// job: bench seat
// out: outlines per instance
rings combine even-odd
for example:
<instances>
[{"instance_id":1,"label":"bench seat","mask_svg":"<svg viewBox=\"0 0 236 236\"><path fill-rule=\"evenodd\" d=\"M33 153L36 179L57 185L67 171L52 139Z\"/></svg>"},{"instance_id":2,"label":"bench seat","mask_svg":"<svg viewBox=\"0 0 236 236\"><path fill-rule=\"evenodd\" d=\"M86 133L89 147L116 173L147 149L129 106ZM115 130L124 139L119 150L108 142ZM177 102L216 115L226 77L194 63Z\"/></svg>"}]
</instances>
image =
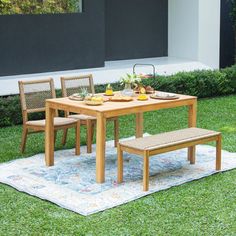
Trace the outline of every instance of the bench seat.
<instances>
[{"instance_id":1,"label":"bench seat","mask_svg":"<svg viewBox=\"0 0 236 236\"><path fill-rule=\"evenodd\" d=\"M163 133L151 136L134 139L120 142L118 146L118 183L121 183L123 180L123 151L143 156L144 160L143 179L143 187L144 191L148 191L149 173L149 157L155 155L175 150L184 148L189 147L193 150L195 145L202 144L213 141L217 141L216 150L216 170L221 170L221 133L219 132L204 129L196 128L187 128L184 129ZM195 151L192 151L189 159L191 164L195 164Z\"/></svg>"}]
</instances>

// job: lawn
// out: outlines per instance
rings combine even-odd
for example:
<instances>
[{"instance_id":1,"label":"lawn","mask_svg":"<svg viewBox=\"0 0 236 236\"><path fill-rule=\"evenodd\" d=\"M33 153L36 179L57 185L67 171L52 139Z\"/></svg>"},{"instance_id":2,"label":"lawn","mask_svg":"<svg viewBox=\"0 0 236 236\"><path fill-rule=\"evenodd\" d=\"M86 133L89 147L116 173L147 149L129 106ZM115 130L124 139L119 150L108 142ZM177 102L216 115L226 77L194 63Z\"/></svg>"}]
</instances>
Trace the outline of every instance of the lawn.
<instances>
[{"instance_id":1,"label":"lawn","mask_svg":"<svg viewBox=\"0 0 236 236\"><path fill-rule=\"evenodd\" d=\"M179 186L160 192L112 209L86 217L80 215L61 208L53 204L17 191L5 185L0 185L0 235L236 235L236 169ZM236 137L236 96L228 96L219 98L203 99L198 102L198 127L206 128L221 131L223 135L223 149L236 153L235 141ZM187 121L187 108L177 108L168 110L157 111L145 114L145 131L151 134L186 127ZM23 157L19 152L19 143L21 135L21 126L0 128L0 163ZM38 153L43 152L43 134L37 134L30 137L27 144L25 157ZM126 137L134 134L134 116L120 117L120 137ZM72 148L74 144L74 133L70 132L66 148ZM107 136L110 140L113 135L112 125L108 124ZM55 148L60 150L60 134ZM81 141L85 143L84 128Z\"/></svg>"}]
</instances>

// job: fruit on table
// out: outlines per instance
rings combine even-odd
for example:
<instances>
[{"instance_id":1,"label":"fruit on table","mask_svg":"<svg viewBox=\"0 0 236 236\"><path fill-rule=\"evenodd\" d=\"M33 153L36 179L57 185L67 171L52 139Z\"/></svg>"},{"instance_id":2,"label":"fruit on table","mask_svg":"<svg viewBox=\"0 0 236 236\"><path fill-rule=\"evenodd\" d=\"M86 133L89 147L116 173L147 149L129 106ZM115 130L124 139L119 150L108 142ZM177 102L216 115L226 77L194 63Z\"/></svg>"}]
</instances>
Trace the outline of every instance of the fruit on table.
<instances>
[{"instance_id":1,"label":"fruit on table","mask_svg":"<svg viewBox=\"0 0 236 236\"><path fill-rule=\"evenodd\" d=\"M103 98L101 97L92 97L92 99L90 100L95 101L100 101L98 102L103 101Z\"/></svg>"},{"instance_id":2,"label":"fruit on table","mask_svg":"<svg viewBox=\"0 0 236 236\"><path fill-rule=\"evenodd\" d=\"M147 100L148 98L149 97L145 94L141 94L138 96L138 100Z\"/></svg>"},{"instance_id":3,"label":"fruit on table","mask_svg":"<svg viewBox=\"0 0 236 236\"><path fill-rule=\"evenodd\" d=\"M87 101L101 102L104 101L103 98L104 97L98 96L88 96L84 99Z\"/></svg>"},{"instance_id":4,"label":"fruit on table","mask_svg":"<svg viewBox=\"0 0 236 236\"><path fill-rule=\"evenodd\" d=\"M143 94L147 93L146 92L145 88L143 87L140 88L140 93Z\"/></svg>"}]
</instances>

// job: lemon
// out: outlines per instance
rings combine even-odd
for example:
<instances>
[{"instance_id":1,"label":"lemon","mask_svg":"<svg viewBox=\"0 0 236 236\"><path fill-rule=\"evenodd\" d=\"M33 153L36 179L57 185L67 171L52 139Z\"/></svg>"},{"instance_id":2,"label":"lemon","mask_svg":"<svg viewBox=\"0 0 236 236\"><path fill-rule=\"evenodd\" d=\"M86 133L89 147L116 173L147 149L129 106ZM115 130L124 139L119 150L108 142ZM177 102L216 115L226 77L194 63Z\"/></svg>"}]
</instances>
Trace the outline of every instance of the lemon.
<instances>
[{"instance_id":1,"label":"lemon","mask_svg":"<svg viewBox=\"0 0 236 236\"><path fill-rule=\"evenodd\" d=\"M147 100L148 98L146 94L142 94L138 96L138 99L141 100Z\"/></svg>"},{"instance_id":2,"label":"lemon","mask_svg":"<svg viewBox=\"0 0 236 236\"><path fill-rule=\"evenodd\" d=\"M145 88L142 87L140 90L141 95L142 94L145 94L146 92Z\"/></svg>"}]
</instances>

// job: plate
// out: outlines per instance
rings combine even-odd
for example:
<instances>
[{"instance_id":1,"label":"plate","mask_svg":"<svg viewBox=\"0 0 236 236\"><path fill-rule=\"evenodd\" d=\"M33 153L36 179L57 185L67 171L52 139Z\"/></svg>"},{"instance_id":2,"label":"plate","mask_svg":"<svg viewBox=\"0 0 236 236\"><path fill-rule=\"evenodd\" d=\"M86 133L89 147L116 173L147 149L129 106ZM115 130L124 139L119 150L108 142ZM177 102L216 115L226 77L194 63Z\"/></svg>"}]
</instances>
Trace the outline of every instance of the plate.
<instances>
[{"instance_id":1,"label":"plate","mask_svg":"<svg viewBox=\"0 0 236 236\"><path fill-rule=\"evenodd\" d=\"M150 91L152 90L148 91L146 91L146 94L153 94L155 91L154 90ZM136 95L137 94L141 93L139 91L135 91Z\"/></svg>"},{"instance_id":2,"label":"plate","mask_svg":"<svg viewBox=\"0 0 236 236\"><path fill-rule=\"evenodd\" d=\"M72 95L68 97L70 98L68 99L77 101L81 101L85 100L81 97Z\"/></svg>"},{"instance_id":3,"label":"plate","mask_svg":"<svg viewBox=\"0 0 236 236\"><path fill-rule=\"evenodd\" d=\"M114 96L114 92L112 95L108 95L105 93L102 95L106 96L110 96L108 97Z\"/></svg>"},{"instance_id":4,"label":"plate","mask_svg":"<svg viewBox=\"0 0 236 236\"><path fill-rule=\"evenodd\" d=\"M147 101L148 99L149 98L143 99L141 99L137 98L138 101Z\"/></svg>"},{"instance_id":5,"label":"plate","mask_svg":"<svg viewBox=\"0 0 236 236\"><path fill-rule=\"evenodd\" d=\"M116 102L128 102L133 101L133 98L128 96L123 96L125 97L119 96L114 96L110 98L109 97L109 101Z\"/></svg>"},{"instance_id":6,"label":"plate","mask_svg":"<svg viewBox=\"0 0 236 236\"><path fill-rule=\"evenodd\" d=\"M163 93L155 93L157 94L153 94L149 96L154 99L165 100L174 100L179 98L179 96L173 94Z\"/></svg>"},{"instance_id":7,"label":"plate","mask_svg":"<svg viewBox=\"0 0 236 236\"><path fill-rule=\"evenodd\" d=\"M103 104L103 101L84 101L86 105L94 106L98 106Z\"/></svg>"}]
</instances>

